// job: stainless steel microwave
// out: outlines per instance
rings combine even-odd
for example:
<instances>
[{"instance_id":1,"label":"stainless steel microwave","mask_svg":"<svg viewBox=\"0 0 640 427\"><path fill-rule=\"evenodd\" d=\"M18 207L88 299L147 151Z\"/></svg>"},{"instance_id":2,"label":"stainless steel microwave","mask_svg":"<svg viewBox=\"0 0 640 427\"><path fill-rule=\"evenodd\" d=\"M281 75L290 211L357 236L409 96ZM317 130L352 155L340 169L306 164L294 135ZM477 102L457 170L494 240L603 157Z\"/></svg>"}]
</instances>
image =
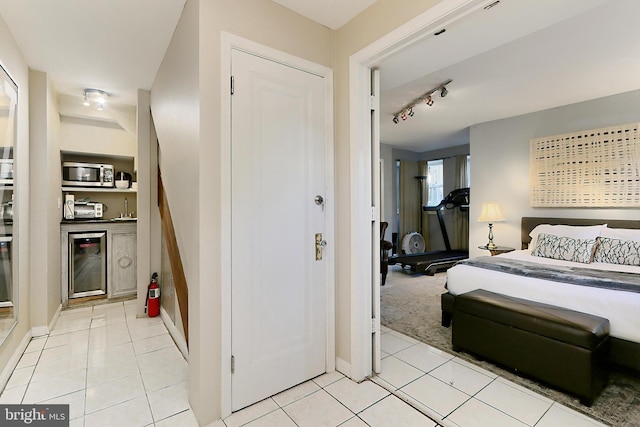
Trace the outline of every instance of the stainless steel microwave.
<instances>
[{"instance_id":1,"label":"stainless steel microwave","mask_svg":"<svg viewBox=\"0 0 640 427\"><path fill-rule=\"evenodd\" d=\"M12 185L14 176L13 177L14 172L13 168L14 162L11 158L7 159L3 158L0 158L0 185Z\"/></svg>"},{"instance_id":2,"label":"stainless steel microwave","mask_svg":"<svg viewBox=\"0 0 640 427\"><path fill-rule=\"evenodd\" d=\"M100 164L77 162L63 162L62 167L62 186L69 186L92 187L114 187L114 169L113 165L105 164Z\"/></svg>"}]
</instances>

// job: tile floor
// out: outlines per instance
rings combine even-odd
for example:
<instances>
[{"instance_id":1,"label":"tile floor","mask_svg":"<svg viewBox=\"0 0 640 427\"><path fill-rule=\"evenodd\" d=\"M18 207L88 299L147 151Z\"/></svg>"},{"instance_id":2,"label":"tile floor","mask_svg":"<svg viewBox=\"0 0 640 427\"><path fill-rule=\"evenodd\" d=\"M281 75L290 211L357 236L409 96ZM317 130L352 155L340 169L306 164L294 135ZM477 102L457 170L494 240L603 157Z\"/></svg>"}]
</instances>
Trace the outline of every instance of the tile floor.
<instances>
[{"instance_id":1,"label":"tile floor","mask_svg":"<svg viewBox=\"0 0 640 427\"><path fill-rule=\"evenodd\" d=\"M234 427L246 425L254 427L321 426L365 427L408 426L540 426L599 426L597 422L457 358L383 327L382 342L382 373L371 380L356 384L337 372L323 375L251 406L215 423L212 427ZM188 427L197 425L187 400L187 365L159 318L136 319L134 300L64 311L49 337L33 338L0 397L0 403L70 403L71 427L115 426L119 427L170 426Z\"/></svg>"}]
</instances>

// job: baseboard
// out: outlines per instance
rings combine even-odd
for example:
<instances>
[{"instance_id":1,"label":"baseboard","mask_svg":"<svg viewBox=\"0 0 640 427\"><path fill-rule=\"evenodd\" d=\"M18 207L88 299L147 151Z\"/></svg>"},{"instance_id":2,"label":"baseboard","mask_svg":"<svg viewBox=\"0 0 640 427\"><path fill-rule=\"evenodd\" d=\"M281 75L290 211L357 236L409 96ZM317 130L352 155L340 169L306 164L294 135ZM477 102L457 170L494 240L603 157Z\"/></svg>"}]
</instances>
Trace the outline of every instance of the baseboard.
<instances>
[{"instance_id":1,"label":"baseboard","mask_svg":"<svg viewBox=\"0 0 640 427\"><path fill-rule=\"evenodd\" d=\"M62 305L59 305L49 325L49 331L53 331L54 328L60 316L62 308Z\"/></svg>"},{"instance_id":2,"label":"baseboard","mask_svg":"<svg viewBox=\"0 0 640 427\"><path fill-rule=\"evenodd\" d=\"M32 337L39 337L49 335L49 334L51 330L48 326L39 326L37 327L32 327L30 331Z\"/></svg>"},{"instance_id":3,"label":"baseboard","mask_svg":"<svg viewBox=\"0 0 640 427\"><path fill-rule=\"evenodd\" d=\"M187 344L185 339L172 321L165 309L161 307L160 313L162 320L177 346L184 358L188 361L188 349Z\"/></svg>"},{"instance_id":4,"label":"baseboard","mask_svg":"<svg viewBox=\"0 0 640 427\"><path fill-rule=\"evenodd\" d=\"M336 370L341 373L347 377L350 377L350 373L351 369L349 363L340 358L336 357Z\"/></svg>"},{"instance_id":5,"label":"baseboard","mask_svg":"<svg viewBox=\"0 0 640 427\"><path fill-rule=\"evenodd\" d=\"M32 337L31 331L27 331L27 332L16 349L4 368L0 374L0 390L4 390L12 374L20 360L30 341Z\"/></svg>"}]
</instances>

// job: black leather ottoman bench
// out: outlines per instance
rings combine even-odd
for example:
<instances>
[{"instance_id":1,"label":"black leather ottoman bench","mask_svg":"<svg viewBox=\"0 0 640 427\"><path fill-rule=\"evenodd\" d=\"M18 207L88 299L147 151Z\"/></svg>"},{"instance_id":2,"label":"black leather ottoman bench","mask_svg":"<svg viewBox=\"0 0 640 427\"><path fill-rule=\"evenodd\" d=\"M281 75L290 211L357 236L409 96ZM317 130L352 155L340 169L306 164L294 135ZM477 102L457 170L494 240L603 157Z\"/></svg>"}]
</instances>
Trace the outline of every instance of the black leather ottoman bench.
<instances>
[{"instance_id":1,"label":"black leather ottoman bench","mask_svg":"<svg viewBox=\"0 0 640 427\"><path fill-rule=\"evenodd\" d=\"M594 399L606 384L608 379L607 359L609 332L609 320L603 318L558 307L516 298L480 289L456 296L453 303L452 342L455 351L464 350L565 391L578 396L583 404L590 406Z\"/></svg>"}]
</instances>

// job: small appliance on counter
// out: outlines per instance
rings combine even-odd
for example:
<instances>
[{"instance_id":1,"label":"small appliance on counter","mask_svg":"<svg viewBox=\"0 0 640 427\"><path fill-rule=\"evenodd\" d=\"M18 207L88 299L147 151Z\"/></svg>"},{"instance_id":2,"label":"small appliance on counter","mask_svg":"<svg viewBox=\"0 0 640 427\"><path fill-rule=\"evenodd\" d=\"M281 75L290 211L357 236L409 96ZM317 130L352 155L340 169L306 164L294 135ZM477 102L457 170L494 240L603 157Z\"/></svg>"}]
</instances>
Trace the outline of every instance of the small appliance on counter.
<instances>
[{"instance_id":1,"label":"small appliance on counter","mask_svg":"<svg viewBox=\"0 0 640 427\"><path fill-rule=\"evenodd\" d=\"M13 159L0 158L0 185L13 185L13 172L14 174L13 166L14 162Z\"/></svg>"},{"instance_id":2,"label":"small appliance on counter","mask_svg":"<svg viewBox=\"0 0 640 427\"><path fill-rule=\"evenodd\" d=\"M105 209L103 204L99 202L93 202L88 199L76 200L72 194L67 194L65 197L65 201L63 213L63 219L68 220L99 219L103 217L103 213Z\"/></svg>"},{"instance_id":3,"label":"small appliance on counter","mask_svg":"<svg viewBox=\"0 0 640 427\"><path fill-rule=\"evenodd\" d=\"M14 170L13 147L0 147L0 185L13 185Z\"/></svg>"},{"instance_id":4,"label":"small appliance on counter","mask_svg":"<svg viewBox=\"0 0 640 427\"><path fill-rule=\"evenodd\" d=\"M74 208L74 219L94 219L103 217L103 204L99 202L94 202L76 201Z\"/></svg>"},{"instance_id":5,"label":"small appliance on counter","mask_svg":"<svg viewBox=\"0 0 640 427\"><path fill-rule=\"evenodd\" d=\"M13 220L13 201L11 200L12 201L3 202L0 206L0 218L4 221Z\"/></svg>"}]
</instances>

